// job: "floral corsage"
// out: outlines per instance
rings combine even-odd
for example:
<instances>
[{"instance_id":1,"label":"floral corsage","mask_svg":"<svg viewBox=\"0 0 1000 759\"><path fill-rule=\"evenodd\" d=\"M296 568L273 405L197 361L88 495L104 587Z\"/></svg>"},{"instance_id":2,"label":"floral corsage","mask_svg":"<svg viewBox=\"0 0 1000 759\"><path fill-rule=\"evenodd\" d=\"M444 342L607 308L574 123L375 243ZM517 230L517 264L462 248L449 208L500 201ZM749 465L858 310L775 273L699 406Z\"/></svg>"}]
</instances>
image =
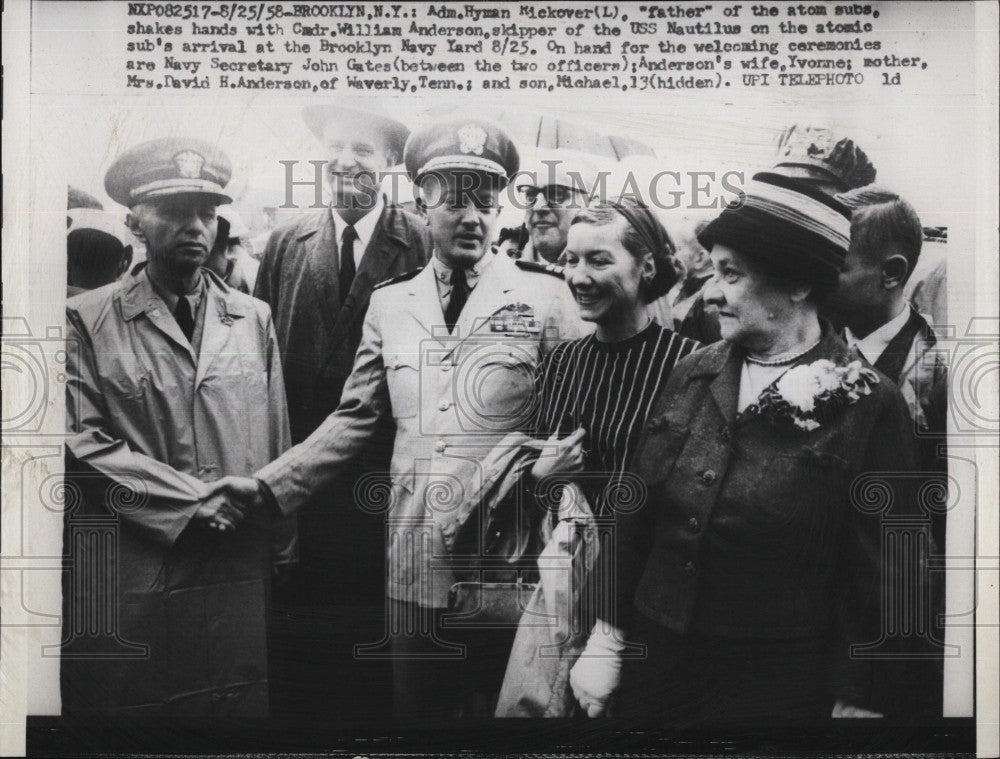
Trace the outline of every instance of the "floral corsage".
<instances>
[{"instance_id":1,"label":"floral corsage","mask_svg":"<svg viewBox=\"0 0 1000 759\"><path fill-rule=\"evenodd\" d=\"M789 370L761 392L756 402L745 410L743 416L758 415L766 417L773 422L790 421L798 428L807 431L815 430L844 408L857 402L860 397L870 394L873 386L879 382L877 374L871 369L863 366L860 360L855 360L844 366L839 366L827 359L821 359L811 363L797 366Z\"/></svg>"}]
</instances>

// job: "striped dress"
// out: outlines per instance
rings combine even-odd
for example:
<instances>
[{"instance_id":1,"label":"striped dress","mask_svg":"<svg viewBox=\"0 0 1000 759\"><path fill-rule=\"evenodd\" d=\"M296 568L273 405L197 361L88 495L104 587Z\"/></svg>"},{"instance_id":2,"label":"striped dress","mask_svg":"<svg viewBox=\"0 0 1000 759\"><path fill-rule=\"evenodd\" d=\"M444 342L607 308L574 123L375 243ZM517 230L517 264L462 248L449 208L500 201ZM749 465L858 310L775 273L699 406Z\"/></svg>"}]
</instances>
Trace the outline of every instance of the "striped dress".
<instances>
[{"instance_id":1,"label":"striped dress","mask_svg":"<svg viewBox=\"0 0 1000 759\"><path fill-rule=\"evenodd\" d=\"M587 431L583 442L585 474L578 480L596 515L608 515L615 506L626 506L632 490L623 479L629 466L655 395L664 386L674 365L700 345L654 322L630 339L614 343L603 343L593 335L559 344L543 362L538 379L539 404L536 436L544 438L556 432L563 438L581 426Z\"/></svg>"}]
</instances>

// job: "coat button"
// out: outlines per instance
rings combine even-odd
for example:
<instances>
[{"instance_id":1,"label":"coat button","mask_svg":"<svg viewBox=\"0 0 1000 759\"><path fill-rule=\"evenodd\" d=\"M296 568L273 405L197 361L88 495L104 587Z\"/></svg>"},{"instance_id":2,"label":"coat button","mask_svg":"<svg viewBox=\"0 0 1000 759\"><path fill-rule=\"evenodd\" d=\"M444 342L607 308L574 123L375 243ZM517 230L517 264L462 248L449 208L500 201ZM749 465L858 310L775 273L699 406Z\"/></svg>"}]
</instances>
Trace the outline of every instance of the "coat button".
<instances>
[{"instance_id":1,"label":"coat button","mask_svg":"<svg viewBox=\"0 0 1000 759\"><path fill-rule=\"evenodd\" d=\"M731 434L730 429L728 425L723 425L719 428L718 432L720 439L724 442L729 442L731 438Z\"/></svg>"},{"instance_id":2,"label":"coat button","mask_svg":"<svg viewBox=\"0 0 1000 759\"><path fill-rule=\"evenodd\" d=\"M717 479L717 475L715 471L711 469L708 469L703 471L700 475L701 482L707 486L712 485Z\"/></svg>"},{"instance_id":3,"label":"coat button","mask_svg":"<svg viewBox=\"0 0 1000 759\"><path fill-rule=\"evenodd\" d=\"M440 411L447 411L451 407L451 403L447 400L443 400L439 403L438 407Z\"/></svg>"},{"instance_id":4,"label":"coat button","mask_svg":"<svg viewBox=\"0 0 1000 759\"><path fill-rule=\"evenodd\" d=\"M700 529L700 523L696 517L691 517L688 521L688 525L691 531L696 532Z\"/></svg>"},{"instance_id":5,"label":"coat button","mask_svg":"<svg viewBox=\"0 0 1000 759\"><path fill-rule=\"evenodd\" d=\"M696 572L696 567L693 561L689 561L685 563L684 568L685 573L690 576L694 576Z\"/></svg>"},{"instance_id":6,"label":"coat button","mask_svg":"<svg viewBox=\"0 0 1000 759\"><path fill-rule=\"evenodd\" d=\"M649 421L648 426L651 431L658 431L665 427L666 421L663 416L654 417Z\"/></svg>"},{"instance_id":7,"label":"coat button","mask_svg":"<svg viewBox=\"0 0 1000 759\"><path fill-rule=\"evenodd\" d=\"M448 362L450 361L446 361L441 364L441 370L444 372L449 372L452 367L452 363Z\"/></svg>"},{"instance_id":8,"label":"coat button","mask_svg":"<svg viewBox=\"0 0 1000 759\"><path fill-rule=\"evenodd\" d=\"M444 453L447 447L447 443L443 440L439 440L435 445L434 450L438 453Z\"/></svg>"}]
</instances>

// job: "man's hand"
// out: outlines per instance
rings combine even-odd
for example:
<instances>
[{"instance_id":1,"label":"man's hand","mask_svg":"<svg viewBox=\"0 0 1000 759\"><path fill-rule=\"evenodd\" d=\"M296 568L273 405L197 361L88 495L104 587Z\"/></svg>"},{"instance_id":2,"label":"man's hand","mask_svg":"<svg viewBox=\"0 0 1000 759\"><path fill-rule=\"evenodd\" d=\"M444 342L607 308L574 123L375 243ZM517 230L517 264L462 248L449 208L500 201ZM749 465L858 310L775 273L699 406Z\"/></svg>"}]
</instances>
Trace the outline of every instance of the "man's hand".
<instances>
[{"instance_id":1,"label":"man's hand","mask_svg":"<svg viewBox=\"0 0 1000 759\"><path fill-rule=\"evenodd\" d=\"M543 443L539 444L541 455L535 463L531 471L532 477L537 481L549 476L578 472L582 470L584 457L583 442L585 431L582 427L560 440L555 433Z\"/></svg>"},{"instance_id":2,"label":"man's hand","mask_svg":"<svg viewBox=\"0 0 1000 759\"><path fill-rule=\"evenodd\" d=\"M209 527L223 532L235 529L249 513L263 511L264 499L257 481L251 477L243 477L227 476L209 485L209 493L195 517L207 520Z\"/></svg>"},{"instance_id":3,"label":"man's hand","mask_svg":"<svg viewBox=\"0 0 1000 759\"><path fill-rule=\"evenodd\" d=\"M195 520L205 523L209 528L222 532L233 531L244 519L246 511L242 503L230 501L228 497L221 493L212 493L202 500L194 516Z\"/></svg>"}]
</instances>

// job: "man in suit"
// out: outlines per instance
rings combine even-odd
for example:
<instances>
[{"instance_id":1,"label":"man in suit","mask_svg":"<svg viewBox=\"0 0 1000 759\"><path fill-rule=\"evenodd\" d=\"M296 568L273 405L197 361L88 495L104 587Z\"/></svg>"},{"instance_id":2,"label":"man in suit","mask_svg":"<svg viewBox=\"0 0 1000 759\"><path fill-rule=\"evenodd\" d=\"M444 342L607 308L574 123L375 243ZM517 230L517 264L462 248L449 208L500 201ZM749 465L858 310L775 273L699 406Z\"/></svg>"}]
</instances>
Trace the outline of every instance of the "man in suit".
<instances>
[{"instance_id":1,"label":"man in suit","mask_svg":"<svg viewBox=\"0 0 1000 759\"><path fill-rule=\"evenodd\" d=\"M929 322L906 300L906 285L919 260L924 232L914 208L897 194L872 185L836 196L852 209L851 244L839 285L827 304L832 314L845 325L844 336L873 366L883 372L899 386L911 410L923 466L927 471L946 471L946 457L937 449L946 442L947 379L946 367L933 350L938 340ZM943 548L943 522L934 529Z\"/></svg>"},{"instance_id":2,"label":"man in suit","mask_svg":"<svg viewBox=\"0 0 1000 759\"><path fill-rule=\"evenodd\" d=\"M516 187L520 202L525 209L525 227L528 231L530 245L525 248L521 257L543 263L560 263L566 246L568 232L573 220L586 205L589 197L596 191L602 179L602 165L597 157L567 149L538 149L533 168L520 173Z\"/></svg>"},{"instance_id":3,"label":"man in suit","mask_svg":"<svg viewBox=\"0 0 1000 759\"><path fill-rule=\"evenodd\" d=\"M499 690L509 647L485 652L473 633L464 652L455 646L455 629L443 625L455 576L451 553L468 498L496 473L483 471L481 461L507 433L522 428L532 415L533 378L538 363L559 341L579 337L586 331L558 266L515 260L490 253L491 235L499 214L501 191L518 169L518 155L509 137L493 125L470 118L433 125L410 137L404 159L424 205L434 245L433 261L419 272L394 279L375 290L366 318L361 345L339 408L303 443L250 478L229 478L219 489L218 496L257 505L268 502L281 513L295 513L315 491L350 466L383 420L392 419L396 432L391 467L391 490L385 495L388 625L383 641L359 649L357 654L392 657L395 715L403 719L448 719L459 714L490 715L490 700Z\"/></svg>"},{"instance_id":4,"label":"man in suit","mask_svg":"<svg viewBox=\"0 0 1000 759\"><path fill-rule=\"evenodd\" d=\"M254 294L269 304L273 310L286 381L293 444L305 440L338 405L361 338L362 322L375 284L423 265L430 254L423 220L393 204L380 190L379 179L400 160L409 131L403 124L373 109L321 105L305 108L304 117L326 154L325 176L333 199L329 207L307 215L272 234L263 254ZM365 716L387 700L389 673L369 666L362 677L352 656L352 645L381 628L382 525L354 504L354 486L364 472L385 472L391 447L391 425L386 424L367 448L358 466L344 471L313 497L300 515L301 565L285 587L277 589L272 633L272 699L274 711L281 716ZM366 689L347 687L351 681L364 681Z\"/></svg>"},{"instance_id":5,"label":"man in suit","mask_svg":"<svg viewBox=\"0 0 1000 759\"><path fill-rule=\"evenodd\" d=\"M837 196L852 210L850 247L837 290L831 296L827 307L844 326L844 340L899 387L909 408L920 466L930 481L947 474L947 367L936 349L937 337L927 319L906 300L905 287L918 262L924 233L916 210L898 194L871 184ZM932 716L941 715L942 670L939 658L914 664L913 708ZM931 575L932 599L925 656L941 650L945 632L936 617L944 611L944 578L940 572ZM947 513L931 512L931 533L938 553L945 553Z\"/></svg>"}]
</instances>

